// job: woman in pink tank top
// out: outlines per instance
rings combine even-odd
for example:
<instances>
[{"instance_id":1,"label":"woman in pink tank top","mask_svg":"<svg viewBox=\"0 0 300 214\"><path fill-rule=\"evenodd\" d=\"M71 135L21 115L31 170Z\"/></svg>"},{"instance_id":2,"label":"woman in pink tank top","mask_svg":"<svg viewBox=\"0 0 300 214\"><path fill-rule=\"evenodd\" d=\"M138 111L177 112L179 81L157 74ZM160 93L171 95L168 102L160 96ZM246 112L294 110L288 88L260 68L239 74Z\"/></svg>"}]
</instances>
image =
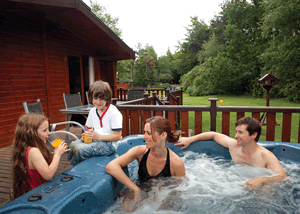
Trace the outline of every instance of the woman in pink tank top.
<instances>
[{"instance_id":1,"label":"woman in pink tank top","mask_svg":"<svg viewBox=\"0 0 300 214\"><path fill-rule=\"evenodd\" d=\"M56 172L61 155L65 152L70 151L64 141L60 144L58 148L54 150L54 155L52 155L46 143L46 141L49 135L49 125L48 118L40 114L29 113L21 116L17 124L14 136L12 155L12 162L13 170L12 172L13 182L11 200L16 198L37 187L47 180L51 180Z\"/></svg>"}]
</instances>

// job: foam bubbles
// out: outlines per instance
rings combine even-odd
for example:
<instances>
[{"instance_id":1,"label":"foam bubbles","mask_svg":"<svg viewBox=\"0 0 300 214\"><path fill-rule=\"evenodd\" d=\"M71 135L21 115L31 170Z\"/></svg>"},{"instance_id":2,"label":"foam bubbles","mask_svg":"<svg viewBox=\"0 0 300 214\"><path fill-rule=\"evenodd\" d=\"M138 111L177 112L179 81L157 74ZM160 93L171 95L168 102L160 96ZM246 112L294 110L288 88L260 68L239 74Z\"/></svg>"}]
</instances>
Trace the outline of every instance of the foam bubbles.
<instances>
[{"instance_id":1,"label":"foam bubbles","mask_svg":"<svg viewBox=\"0 0 300 214\"><path fill-rule=\"evenodd\" d=\"M227 160L222 157L214 157L204 154L200 154L189 151L182 158L185 164L186 174L185 178L173 178L153 179L150 183L145 184L148 188L147 196L133 213L224 213L228 214L241 213L300 213L300 173L299 165L293 163L280 161L281 164L289 176L284 182L278 182L270 184L258 189L247 188L243 185L249 180L258 176L272 176L274 175L269 169L254 167L244 164L233 163L231 160ZM106 213L125 213L121 206L125 197L120 197L117 201L115 205L108 209ZM138 166L135 162L129 169L137 171ZM131 179L137 179L137 173L132 173Z\"/></svg>"}]
</instances>

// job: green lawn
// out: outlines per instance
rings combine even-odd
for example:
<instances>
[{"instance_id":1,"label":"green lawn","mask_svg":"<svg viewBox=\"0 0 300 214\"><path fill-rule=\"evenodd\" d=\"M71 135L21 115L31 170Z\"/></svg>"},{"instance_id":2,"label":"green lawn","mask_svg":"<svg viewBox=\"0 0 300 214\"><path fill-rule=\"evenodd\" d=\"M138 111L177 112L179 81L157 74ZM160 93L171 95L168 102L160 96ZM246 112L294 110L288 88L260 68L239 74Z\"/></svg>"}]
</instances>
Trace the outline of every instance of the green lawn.
<instances>
[{"instance_id":1,"label":"green lawn","mask_svg":"<svg viewBox=\"0 0 300 214\"><path fill-rule=\"evenodd\" d=\"M209 96L195 97L190 96L184 92L183 97L183 105L192 106L210 106L210 101L208 101L208 98L218 98L217 106L266 106L266 98L259 98L248 96L213 95ZM299 113L292 114L291 142L297 142L298 138L299 122ZM284 99L274 99L270 98L270 106L277 107L300 107L300 105L295 103L289 102ZM276 122L281 125L277 126L276 125L275 140L281 142L282 125L282 121L283 113L276 113ZM203 112L203 120L202 131L205 132L210 131L210 112ZM230 137L234 137L235 133L235 129L236 113L232 112L230 115ZM222 113L218 111L217 116L217 132L222 132ZM189 112L189 129L194 129L194 112ZM266 140L266 126L262 126L262 133L260 139L262 141ZM253 115L249 112L245 112L245 116L249 116ZM223 103L220 103L220 100L223 100Z\"/></svg>"}]
</instances>

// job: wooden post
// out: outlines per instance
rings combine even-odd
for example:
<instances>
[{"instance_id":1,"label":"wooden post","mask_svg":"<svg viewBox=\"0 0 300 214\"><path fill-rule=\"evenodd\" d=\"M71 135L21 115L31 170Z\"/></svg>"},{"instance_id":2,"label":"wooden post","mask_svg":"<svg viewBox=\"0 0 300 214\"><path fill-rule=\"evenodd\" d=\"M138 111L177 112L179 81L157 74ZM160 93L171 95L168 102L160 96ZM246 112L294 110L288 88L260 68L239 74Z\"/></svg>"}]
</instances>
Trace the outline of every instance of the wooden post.
<instances>
[{"instance_id":1,"label":"wooden post","mask_svg":"<svg viewBox=\"0 0 300 214\"><path fill-rule=\"evenodd\" d=\"M268 120L267 124L266 137L266 141L274 141L275 137L275 126L276 120L275 122L276 113L270 113L270 111L267 115L267 122Z\"/></svg>"},{"instance_id":2,"label":"wooden post","mask_svg":"<svg viewBox=\"0 0 300 214\"><path fill-rule=\"evenodd\" d=\"M82 60L82 56L80 56L80 68L81 82L81 96L82 104L84 105L85 104L84 93L84 83L83 76L84 78L83 73Z\"/></svg>"},{"instance_id":3,"label":"wooden post","mask_svg":"<svg viewBox=\"0 0 300 214\"><path fill-rule=\"evenodd\" d=\"M120 101L122 102L123 101L122 94L122 87L120 87L120 92L119 90L120 94Z\"/></svg>"},{"instance_id":4,"label":"wooden post","mask_svg":"<svg viewBox=\"0 0 300 214\"><path fill-rule=\"evenodd\" d=\"M168 111L165 111L165 118L168 118ZM165 105L169 105L169 101L167 101L166 100ZM300 127L300 126L299 125L299 127Z\"/></svg>"},{"instance_id":5,"label":"wooden post","mask_svg":"<svg viewBox=\"0 0 300 214\"><path fill-rule=\"evenodd\" d=\"M181 86L180 88L181 92L180 93L180 97L181 101L180 105L183 105L183 91Z\"/></svg>"},{"instance_id":6,"label":"wooden post","mask_svg":"<svg viewBox=\"0 0 300 214\"><path fill-rule=\"evenodd\" d=\"M50 97L50 79L49 70L48 55L47 42L46 27L46 23L47 22L43 21L43 39L44 57L44 65L45 71L46 89L46 96L47 106L47 110L46 114L51 121L52 114L51 113L51 108L49 102L51 100Z\"/></svg>"},{"instance_id":7,"label":"wooden post","mask_svg":"<svg viewBox=\"0 0 300 214\"><path fill-rule=\"evenodd\" d=\"M116 72L117 74L116 69L116 63L117 63L114 59L113 62L113 75L114 81L112 90L113 90L114 97L117 97L117 83L116 78L117 80L116 76Z\"/></svg>"},{"instance_id":8,"label":"wooden post","mask_svg":"<svg viewBox=\"0 0 300 214\"><path fill-rule=\"evenodd\" d=\"M144 97L145 99L148 98L148 93L144 93Z\"/></svg>"},{"instance_id":9,"label":"wooden post","mask_svg":"<svg viewBox=\"0 0 300 214\"><path fill-rule=\"evenodd\" d=\"M118 98L112 98L112 104L116 106L116 105Z\"/></svg>"},{"instance_id":10,"label":"wooden post","mask_svg":"<svg viewBox=\"0 0 300 214\"><path fill-rule=\"evenodd\" d=\"M286 113L285 111L283 114L282 131L282 142L290 142L291 130L291 113Z\"/></svg>"},{"instance_id":11,"label":"wooden post","mask_svg":"<svg viewBox=\"0 0 300 214\"><path fill-rule=\"evenodd\" d=\"M121 113L123 117L122 137L128 136L130 134L129 131L129 115L127 110L120 110Z\"/></svg>"},{"instance_id":12,"label":"wooden post","mask_svg":"<svg viewBox=\"0 0 300 214\"><path fill-rule=\"evenodd\" d=\"M217 112L216 105L216 101L218 101L218 98L209 98L208 101L211 101L210 111L211 125L211 129L209 130L213 131L216 131L216 116Z\"/></svg>"},{"instance_id":13,"label":"wooden post","mask_svg":"<svg viewBox=\"0 0 300 214\"><path fill-rule=\"evenodd\" d=\"M202 133L202 111L200 112L196 112L195 110L195 132L194 134L196 135Z\"/></svg>"},{"instance_id":14,"label":"wooden post","mask_svg":"<svg viewBox=\"0 0 300 214\"><path fill-rule=\"evenodd\" d=\"M153 97L156 97L156 92L153 91L152 94ZM155 106L157 104L156 100L155 102Z\"/></svg>"},{"instance_id":15,"label":"wooden post","mask_svg":"<svg viewBox=\"0 0 300 214\"><path fill-rule=\"evenodd\" d=\"M177 121L178 125L177 123L179 129L179 126L181 130L181 122L180 111L177 111ZM180 96L178 96L176 97L177 101L177 105L178 105L182 104L180 102Z\"/></svg>"},{"instance_id":16,"label":"wooden post","mask_svg":"<svg viewBox=\"0 0 300 214\"><path fill-rule=\"evenodd\" d=\"M222 134L224 134L228 136L230 135L230 112L222 112Z\"/></svg>"},{"instance_id":17,"label":"wooden post","mask_svg":"<svg viewBox=\"0 0 300 214\"><path fill-rule=\"evenodd\" d=\"M170 102L169 91L170 90L166 89L165 94L166 97L167 95L167 100L169 104L168 104L169 106Z\"/></svg>"},{"instance_id":18,"label":"wooden post","mask_svg":"<svg viewBox=\"0 0 300 214\"><path fill-rule=\"evenodd\" d=\"M298 130L299 128L298 133L298 143L300 143L300 114L299 116L299 123Z\"/></svg>"}]
</instances>

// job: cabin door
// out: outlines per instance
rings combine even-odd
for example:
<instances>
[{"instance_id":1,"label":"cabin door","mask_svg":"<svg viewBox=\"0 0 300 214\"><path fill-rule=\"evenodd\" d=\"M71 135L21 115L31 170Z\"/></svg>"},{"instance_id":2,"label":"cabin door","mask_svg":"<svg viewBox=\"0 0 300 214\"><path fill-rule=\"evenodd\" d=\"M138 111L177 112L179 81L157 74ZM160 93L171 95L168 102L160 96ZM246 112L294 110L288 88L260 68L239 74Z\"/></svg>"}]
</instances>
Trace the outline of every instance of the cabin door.
<instances>
[{"instance_id":1,"label":"cabin door","mask_svg":"<svg viewBox=\"0 0 300 214\"><path fill-rule=\"evenodd\" d=\"M82 57L76 56L68 56L69 77L70 94L72 94L80 92L82 96L82 100L83 104L87 104L86 92L89 90L89 85L90 87L91 82L93 82L93 68L91 71L89 68L89 64L92 64L89 56L80 56Z\"/></svg>"},{"instance_id":2,"label":"cabin door","mask_svg":"<svg viewBox=\"0 0 300 214\"><path fill-rule=\"evenodd\" d=\"M69 76L69 82L70 94L78 93L79 91L81 94L81 79L80 62L80 57L74 56L68 56L68 60Z\"/></svg>"}]
</instances>

